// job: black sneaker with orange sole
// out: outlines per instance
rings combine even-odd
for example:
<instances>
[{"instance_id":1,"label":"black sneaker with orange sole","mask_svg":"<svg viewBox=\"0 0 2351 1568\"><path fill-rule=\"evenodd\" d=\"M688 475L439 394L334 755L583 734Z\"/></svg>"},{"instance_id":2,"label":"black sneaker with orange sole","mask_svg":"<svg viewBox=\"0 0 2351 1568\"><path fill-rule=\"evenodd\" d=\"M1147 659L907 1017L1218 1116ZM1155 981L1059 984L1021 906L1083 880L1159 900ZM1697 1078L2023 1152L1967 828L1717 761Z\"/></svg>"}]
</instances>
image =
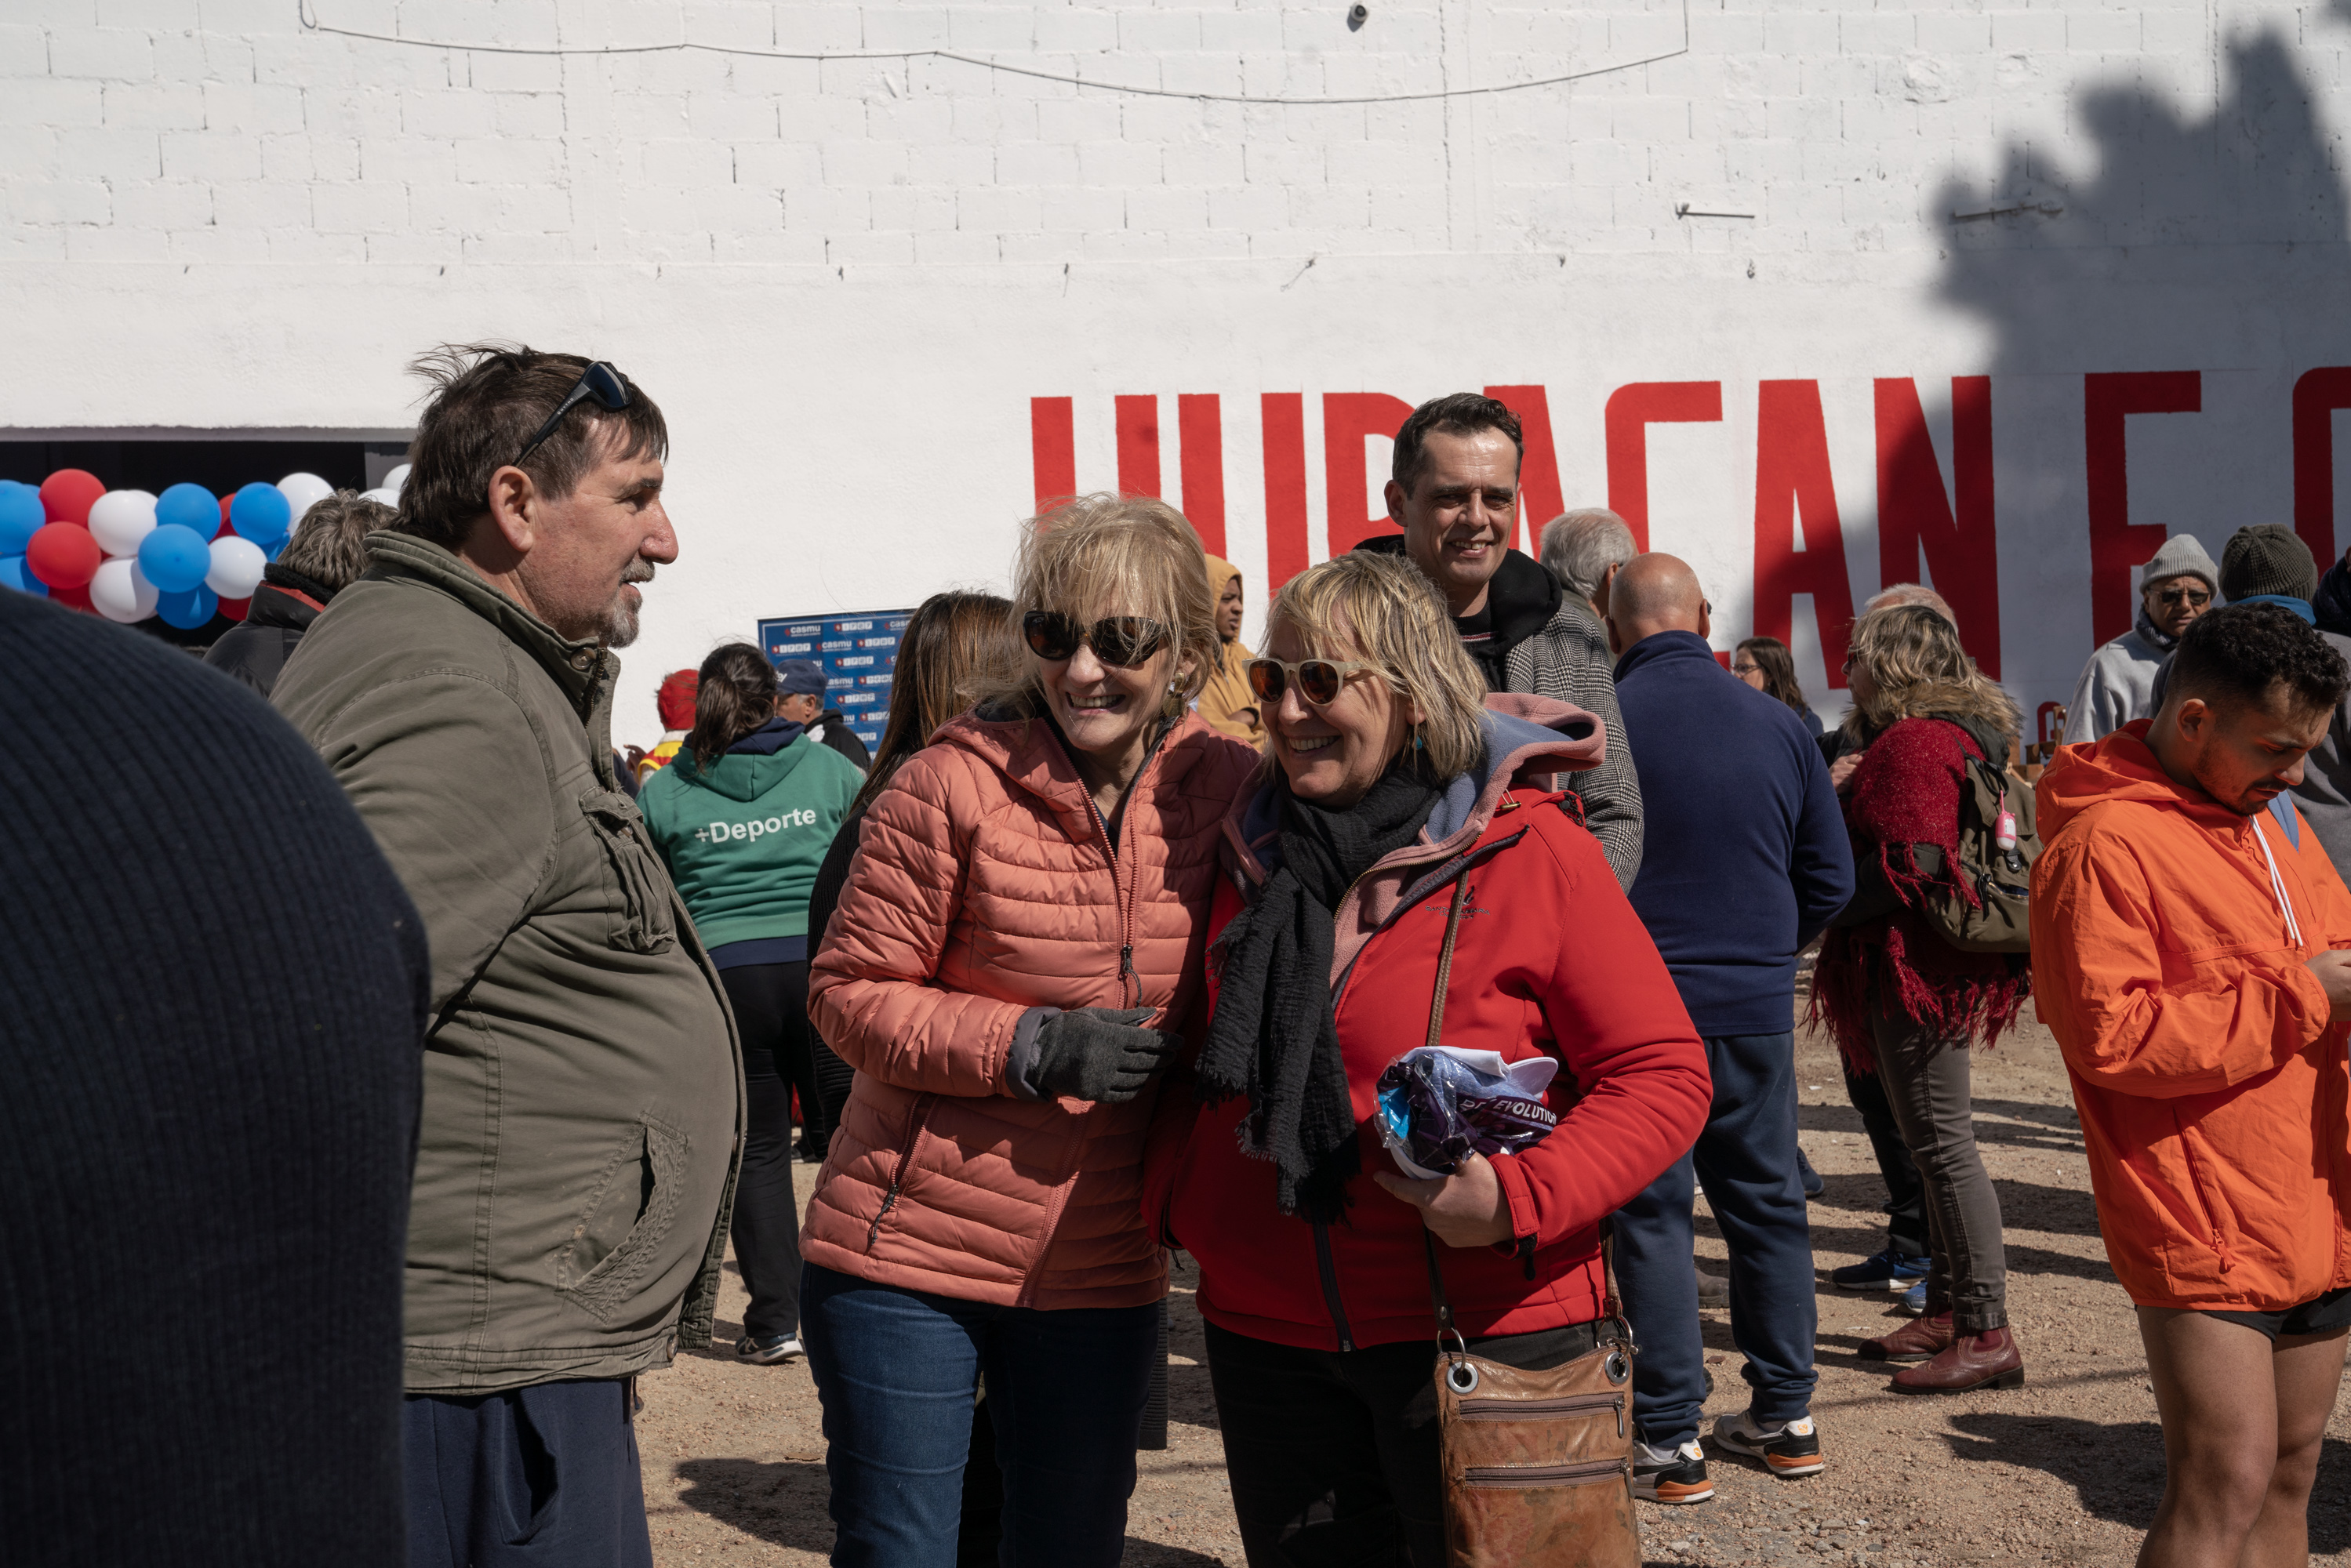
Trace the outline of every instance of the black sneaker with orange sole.
<instances>
[{"instance_id":1,"label":"black sneaker with orange sole","mask_svg":"<svg viewBox=\"0 0 2351 1568\"><path fill-rule=\"evenodd\" d=\"M1792 1479L1818 1475L1825 1467L1815 1422L1808 1416L1792 1419L1775 1428L1761 1427L1746 1413L1718 1417L1713 1433L1713 1443L1728 1451L1761 1460L1768 1471L1777 1479Z\"/></svg>"},{"instance_id":2,"label":"black sneaker with orange sole","mask_svg":"<svg viewBox=\"0 0 2351 1568\"><path fill-rule=\"evenodd\" d=\"M1636 1439L1633 1455L1633 1488L1635 1498L1670 1506L1693 1504L1709 1500L1715 1494L1708 1476L1703 1450L1694 1438L1670 1449L1659 1449Z\"/></svg>"}]
</instances>

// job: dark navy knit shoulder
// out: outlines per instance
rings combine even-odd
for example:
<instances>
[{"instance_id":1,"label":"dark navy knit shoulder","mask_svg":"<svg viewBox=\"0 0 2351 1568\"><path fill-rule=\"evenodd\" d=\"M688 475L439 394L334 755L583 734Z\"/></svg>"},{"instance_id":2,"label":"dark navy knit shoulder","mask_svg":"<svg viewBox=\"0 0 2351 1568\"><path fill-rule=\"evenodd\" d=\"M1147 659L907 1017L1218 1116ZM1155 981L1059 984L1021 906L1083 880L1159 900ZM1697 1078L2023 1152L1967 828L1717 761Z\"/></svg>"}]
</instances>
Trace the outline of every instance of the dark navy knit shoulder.
<instances>
[{"instance_id":1,"label":"dark navy knit shoulder","mask_svg":"<svg viewBox=\"0 0 2351 1568\"><path fill-rule=\"evenodd\" d=\"M0 1377L13 1409L0 1431L0 1510L10 1559L48 1564L131 1563L393 1564L404 1562L400 1462L401 1285L428 979L420 923L371 836L311 749L256 695L170 645L16 592L0 591L0 884L10 891L0 982L8 1082L1 1100Z\"/></svg>"}]
</instances>

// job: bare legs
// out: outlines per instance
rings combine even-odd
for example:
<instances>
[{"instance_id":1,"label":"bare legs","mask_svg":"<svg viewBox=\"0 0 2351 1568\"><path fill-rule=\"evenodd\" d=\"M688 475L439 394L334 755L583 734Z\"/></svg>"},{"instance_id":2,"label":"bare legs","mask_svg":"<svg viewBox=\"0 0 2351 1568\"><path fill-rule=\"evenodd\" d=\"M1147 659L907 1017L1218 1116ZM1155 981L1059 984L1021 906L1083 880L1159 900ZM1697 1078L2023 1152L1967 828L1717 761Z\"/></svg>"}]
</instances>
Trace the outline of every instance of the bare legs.
<instances>
[{"instance_id":1,"label":"bare legs","mask_svg":"<svg viewBox=\"0 0 2351 1568\"><path fill-rule=\"evenodd\" d=\"M2168 1477L2163 1500L2137 1559L2138 1568L2301 1568L2307 1561L2307 1509L2324 1434L2345 1364L2346 1333L2268 1338L2258 1331L2200 1312L2139 1307L2137 1312L2161 1418Z\"/></svg>"}]
</instances>

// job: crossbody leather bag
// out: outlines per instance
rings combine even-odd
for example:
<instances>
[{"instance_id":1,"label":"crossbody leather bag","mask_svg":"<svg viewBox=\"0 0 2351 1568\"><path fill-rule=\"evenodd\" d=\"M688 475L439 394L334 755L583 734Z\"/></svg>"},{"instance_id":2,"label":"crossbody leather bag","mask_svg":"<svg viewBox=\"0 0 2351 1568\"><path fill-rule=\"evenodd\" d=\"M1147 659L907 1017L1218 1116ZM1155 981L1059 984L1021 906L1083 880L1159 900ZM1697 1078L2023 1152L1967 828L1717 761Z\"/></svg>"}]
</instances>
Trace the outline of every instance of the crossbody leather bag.
<instances>
[{"instance_id":1,"label":"crossbody leather bag","mask_svg":"<svg viewBox=\"0 0 2351 1568\"><path fill-rule=\"evenodd\" d=\"M1438 1349L1434 1375L1438 1404L1445 1512L1450 1568L1640 1568L1641 1556L1631 1477L1633 1342L1622 1314L1608 1238L1603 1239L1604 1310L1593 1350L1554 1368L1529 1371L1474 1354L1458 1328L1446 1293L1436 1239L1424 1231ZM1450 967L1468 890L1467 867L1454 890L1437 968L1426 1043L1438 1046Z\"/></svg>"}]
</instances>

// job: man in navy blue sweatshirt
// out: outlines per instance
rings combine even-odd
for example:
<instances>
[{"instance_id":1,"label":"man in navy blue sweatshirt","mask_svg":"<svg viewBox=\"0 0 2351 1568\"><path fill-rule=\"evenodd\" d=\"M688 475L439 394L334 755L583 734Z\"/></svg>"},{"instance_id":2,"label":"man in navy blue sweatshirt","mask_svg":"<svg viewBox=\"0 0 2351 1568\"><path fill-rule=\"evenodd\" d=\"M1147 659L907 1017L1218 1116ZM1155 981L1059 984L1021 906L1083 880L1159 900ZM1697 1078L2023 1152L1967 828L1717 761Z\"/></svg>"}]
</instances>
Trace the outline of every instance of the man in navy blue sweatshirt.
<instances>
[{"instance_id":1,"label":"man in navy blue sweatshirt","mask_svg":"<svg viewBox=\"0 0 2351 1568\"><path fill-rule=\"evenodd\" d=\"M1796 954L1852 896L1855 872L1846 831L1822 755L1793 709L1748 686L1719 664L1709 647L1710 612L1692 570L1676 557L1648 553L1622 567L1611 590L1608 623L1619 702L1647 814L1646 850L1631 896L1708 1047L1715 1100L1697 1145L1615 1216L1615 1257L1640 1355L1635 1364L1635 1493L1661 1503L1695 1503L1713 1496L1698 1436L1705 1378L1692 1248L1693 1181L1702 1182L1730 1254L1731 1328L1752 1390L1748 1411L1717 1420L1714 1447L1754 1458L1782 1479L1819 1473L1824 1461L1810 1410L1816 1323L1813 1266L1799 1168L1792 1020Z\"/></svg>"}]
</instances>

